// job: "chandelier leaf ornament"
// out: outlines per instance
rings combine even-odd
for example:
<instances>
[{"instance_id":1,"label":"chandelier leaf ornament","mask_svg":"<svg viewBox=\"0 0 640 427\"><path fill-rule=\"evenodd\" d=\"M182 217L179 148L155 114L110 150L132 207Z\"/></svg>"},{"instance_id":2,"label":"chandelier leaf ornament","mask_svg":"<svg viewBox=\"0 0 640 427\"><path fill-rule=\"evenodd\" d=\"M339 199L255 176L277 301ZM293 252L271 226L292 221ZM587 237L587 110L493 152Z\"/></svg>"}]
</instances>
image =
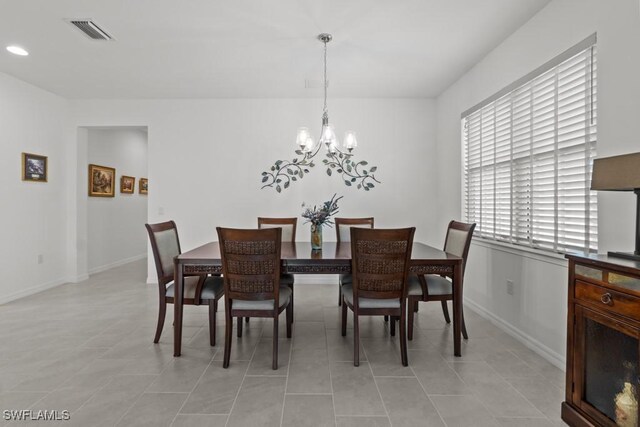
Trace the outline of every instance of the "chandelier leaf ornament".
<instances>
[{"instance_id":1,"label":"chandelier leaf ornament","mask_svg":"<svg viewBox=\"0 0 640 427\"><path fill-rule=\"evenodd\" d=\"M317 37L324 45L324 105L322 119L322 129L319 141L315 142L308 128L302 127L298 129L296 141L298 148L294 153L298 156L290 160L278 160L266 171L262 172L262 188L273 188L279 193L284 189L289 188L292 183L302 179L316 165L314 159L324 145L326 158L321 161L325 167L327 176L339 176L346 186L353 186L359 190L370 191L379 181L376 177L377 166L369 166L367 161L353 159L353 151L357 146L356 132L346 131L343 141L343 150L340 149L334 128L329 122L327 103L327 43L332 40L332 34L322 33Z\"/></svg>"}]
</instances>

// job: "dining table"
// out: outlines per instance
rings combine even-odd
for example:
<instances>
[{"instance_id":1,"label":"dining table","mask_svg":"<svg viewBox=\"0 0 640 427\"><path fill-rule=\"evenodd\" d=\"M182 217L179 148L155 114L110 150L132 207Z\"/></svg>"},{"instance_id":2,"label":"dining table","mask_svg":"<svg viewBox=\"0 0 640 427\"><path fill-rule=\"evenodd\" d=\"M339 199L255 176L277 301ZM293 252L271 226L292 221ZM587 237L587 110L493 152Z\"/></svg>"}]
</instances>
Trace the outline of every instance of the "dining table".
<instances>
[{"instance_id":1,"label":"dining table","mask_svg":"<svg viewBox=\"0 0 640 427\"><path fill-rule=\"evenodd\" d=\"M313 250L310 242L281 242L281 272L293 274L351 274L351 242L323 242L321 250ZM453 296L453 328L454 356L461 356L462 288L462 258L420 242L413 242L409 273L445 275L452 278ZM179 357L181 353L183 310L183 279L185 275L204 274L222 274L221 252L218 242L209 242L179 255L174 258L174 281L176 290L174 301L174 356Z\"/></svg>"}]
</instances>

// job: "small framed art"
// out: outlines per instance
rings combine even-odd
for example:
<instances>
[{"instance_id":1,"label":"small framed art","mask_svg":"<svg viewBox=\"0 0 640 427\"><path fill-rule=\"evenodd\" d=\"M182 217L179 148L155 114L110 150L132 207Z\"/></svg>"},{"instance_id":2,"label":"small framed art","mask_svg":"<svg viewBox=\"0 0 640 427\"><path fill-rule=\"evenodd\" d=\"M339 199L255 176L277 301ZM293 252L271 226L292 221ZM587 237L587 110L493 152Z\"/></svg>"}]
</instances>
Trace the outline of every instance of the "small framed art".
<instances>
[{"instance_id":1,"label":"small framed art","mask_svg":"<svg viewBox=\"0 0 640 427\"><path fill-rule=\"evenodd\" d=\"M44 156L22 152L22 181L43 182L47 182L48 177L47 175L48 163L46 155Z\"/></svg>"},{"instance_id":2,"label":"small framed art","mask_svg":"<svg viewBox=\"0 0 640 427\"><path fill-rule=\"evenodd\" d=\"M139 187L139 193L142 194L148 194L148 179L146 178L140 178Z\"/></svg>"},{"instance_id":3,"label":"small framed art","mask_svg":"<svg viewBox=\"0 0 640 427\"><path fill-rule=\"evenodd\" d=\"M94 197L115 197L115 169L110 167L89 164L89 196Z\"/></svg>"},{"instance_id":4,"label":"small framed art","mask_svg":"<svg viewBox=\"0 0 640 427\"><path fill-rule=\"evenodd\" d=\"M124 176L121 176L120 188L120 192L123 193L128 194L132 194L134 193L135 185L135 177L127 176L122 175Z\"/></svg>"}]
</instances>

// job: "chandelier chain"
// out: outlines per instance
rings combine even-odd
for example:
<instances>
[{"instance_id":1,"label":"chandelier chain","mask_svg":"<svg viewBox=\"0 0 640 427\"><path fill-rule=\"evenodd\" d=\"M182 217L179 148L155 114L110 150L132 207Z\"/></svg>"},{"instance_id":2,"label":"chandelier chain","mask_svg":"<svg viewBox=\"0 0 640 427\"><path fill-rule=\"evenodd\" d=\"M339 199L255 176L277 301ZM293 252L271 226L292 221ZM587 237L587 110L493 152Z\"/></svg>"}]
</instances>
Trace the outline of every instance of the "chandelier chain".
<instances>
[{"instance_id":1,"label":"chandelier chain","mask_svg":"<svg viewBox=\"0 0 640 427\"><path fill-rule=\"evenodd\" d=\"M324 40L324 91L324 107L323 112L326 114L328 110L327 105L327 42L328 41Z\"/></svg>"}]
</instances>

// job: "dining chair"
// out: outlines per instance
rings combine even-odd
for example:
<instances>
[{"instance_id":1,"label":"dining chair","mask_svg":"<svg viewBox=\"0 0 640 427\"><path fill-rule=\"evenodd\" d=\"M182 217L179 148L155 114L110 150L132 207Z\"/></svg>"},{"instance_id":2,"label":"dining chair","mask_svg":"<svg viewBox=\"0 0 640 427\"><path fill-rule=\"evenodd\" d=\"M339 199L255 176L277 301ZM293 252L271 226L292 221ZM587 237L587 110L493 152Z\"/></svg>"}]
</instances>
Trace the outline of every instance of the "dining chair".
<instances>
[{"instance_id":1,"label":"dining chair","mask_svg":"<svg viewBox=\"0 0 640 427\"><path fill-rule=\"evenodd\" d=\"M400 318L400 339L401 361L403 366L408 366L406 324L407 306L406 308L407 282L415 227L399 229L369 229L353 227L350 231L351 239L352 267L353 281L341 287L342 304L341 329L342 336L346 336L347 316L347 308L353 311L354 345L354 366L359 366L359 316L370 315L396 316Z\"/></svg>"},{"instance_id":2,"label":"dining chair","mask_svg":"<svg viewBox=\"0 0 640 427\"><path fill-rule=\"evenodd\" d=\"M446 323L450 323L450 318L448 308L447 301L453 300L453 286L451 280L445 276L431 274L425 275L417 275L413 274L409 276L408 293L408 302L409 306L408 321L408 339L413 340L414 312L418 312L418 303L421 301L440 301L442 306L443 313ZM473 234L476 224L471 222L471 224L459 222L453 220L448 224L445 240L444 251L448 253L462 258L462 276L460 289L463 290L464 275L467 258ZM464 319L464 314L462 311L461 316L461 328L463 337L468 340L468 336ZM462 294L458 297L462 298Z\"/></svg>"},{"instance_id":3,"label":"dining chair","mask_svg":"<svg viewBox=\"0 0 640 427\"><path fill-rule=\"evenodd\" d=\"M362 218L335 218L334 220L336 232L337 243L346 242L351 242L351 236L350 231L352 227L367 228L374 228L374 217L364 217ZM348 284L352 283L352 274L339 274L339 292L338 305L340 306L342 301L341 292L341 288L344 284Z\"/></svg>"},{"instance_id":4,"label":"dining chair","mask_svg":"<svg viewBox=\"0 0 640 427\"><path fill-rule=\"evenodd\" d=\"M149 236L154 258L158 280L159 296L159 312L156 331L153 343L158 343L162 332L166 315L166 303L174 303L175 292L174 275L174 259L181 251L177 227L173 220L161 223L153 224L145 224ZM218 304L218 300L222 297L224 288L222 279L216 276L198 275L185 275L183 283L183 304L190 305L199 305L204 302L209 305L209 323L210 345L214 347L216 340L216 315Z\"/></svg>"},{"instance_id":5,"label":"dining chair","mask_svg":"<svg viewBox=\"0 0 640 427\"><path fill-rule=\"evenodd\" d=\"M297 217L288 218L258 217L258 229L273 228L282 228L282 242L290 242L295 245L297 222ZM280 282L281 285L285 285L291 289L291 310L294 311L294 300L293 296L294 292L294 274L281 273Z\"/></svg>"},{"instance_id":6,"label":"dining chair","mask_svg":"<svg viewBox=\"0 0 640 427\"><path fill-rule=\"evenodd\" d=\"M217 227L221 256L224 285L225 307L225 343L223 367L228 369L232 340L233 317L264 317L273 319L273 354L272 369L277 370L278 350L278 317L286 308L287 338L291 338L291 324L294 316L291 309L292 293L289 287L280 285L281 246L282 228L272 228L251 230L233 229Z\"/></svg>"}]
</instances>

